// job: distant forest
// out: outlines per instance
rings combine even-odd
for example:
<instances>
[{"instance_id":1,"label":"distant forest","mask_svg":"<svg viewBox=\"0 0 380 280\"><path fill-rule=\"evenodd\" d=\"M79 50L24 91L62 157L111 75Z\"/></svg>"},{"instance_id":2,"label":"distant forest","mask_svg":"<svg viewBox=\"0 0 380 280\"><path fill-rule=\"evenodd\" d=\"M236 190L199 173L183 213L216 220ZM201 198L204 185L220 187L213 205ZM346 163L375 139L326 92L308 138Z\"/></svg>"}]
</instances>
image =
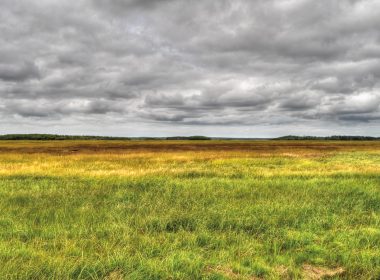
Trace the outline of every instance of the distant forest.
<instances>
[{"instance_id":1,"label":"distant forest","mask_svg":"<svg viewBox=\"0 0 380 280\"><path fill-rule=\"evenodd\" d=\"M45 134L8 134L4 135L0 135L0 140L211 140L211 138L204 136L192 136L184 137L186 136L164 137L132 137L134 138L126 137L120 137L98 136L85 136L67 135Z\"/></svg>"},{"instance_id":2,"label":"distant forest","mask_svg":"<svg viewBox=\"0 0 380 280\"><path fill-rule=\"evenodd\" d=\"M8 134L4 135L0 135L0 140L344 140L351 141L355 140L360 141L367 141L380 140L380 137L360 136L340 136L340 135L324 137L308 136L297 136L291 135L275 138L267 138L263 139L257 138L217 138L202 136L185 136L163 137L120 137L98 136L83 136L67 135L45 134Z\"/></svg>"},{"instance_id":3,"label":"distant forest","mask_svg":"<svg viewBox=\"0 0 380 280\"><path fill-rule=\"evenodd\" d=\"M287 135L289 136L277 137L279 138L274 138L274 140L351 140L349 141L356 140L362 141L365 140L380 140L380 137L360 136L345 136L337 135L325 137L307 136L301 136Z\"/></svg>"},{"instance_id":4,"label":"distant forest","mask_svg":"<svg viewBox=\"0 0 380 280\"><path fill-rule=\"evenodd\" d=\"M66 135L44 134L7 134L5 135L0 135L0 140L130 140L130 138L124 137L118 137L96 136L80 136Z\"/></svg>"}]
</instances>

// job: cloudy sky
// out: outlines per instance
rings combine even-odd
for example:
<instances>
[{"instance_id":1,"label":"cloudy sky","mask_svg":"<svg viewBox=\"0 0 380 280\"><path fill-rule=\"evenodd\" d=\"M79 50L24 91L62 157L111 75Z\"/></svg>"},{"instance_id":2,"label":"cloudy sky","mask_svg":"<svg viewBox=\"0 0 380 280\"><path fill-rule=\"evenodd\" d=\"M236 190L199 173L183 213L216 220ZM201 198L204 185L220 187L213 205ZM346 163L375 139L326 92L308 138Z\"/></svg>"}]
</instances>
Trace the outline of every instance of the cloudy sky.
<instances>
[{"instance_id":1,"label":"cloudy sky","mask_svg":"<svg viewBox=\"0 0 380 280\"><path fill-rule=\"evenodd\" d=\"M380 0L346 0L326 1L304 0L110 0L0 0L0 133L49 133L136 136L200 135L240 137L267 137L291 134L310 135L360 134L380 136Z\"/></svg>"}]
</instances>

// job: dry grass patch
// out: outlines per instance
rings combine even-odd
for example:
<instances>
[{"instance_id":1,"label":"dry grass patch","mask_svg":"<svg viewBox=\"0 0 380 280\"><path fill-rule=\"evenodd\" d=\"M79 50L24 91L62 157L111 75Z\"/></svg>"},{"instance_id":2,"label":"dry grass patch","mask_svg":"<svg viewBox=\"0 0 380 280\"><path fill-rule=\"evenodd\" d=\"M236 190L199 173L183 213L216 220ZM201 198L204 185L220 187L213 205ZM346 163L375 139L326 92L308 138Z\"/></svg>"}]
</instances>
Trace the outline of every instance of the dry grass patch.
<instances>
[{"instance_id":1,"label":"dry grass patch","mask_svg":"<svg viewBox=\"0 0 380 280\"><path fill-rule=\"evenodd\" d=\"M206 272L209 273L215 273L220 274L229 279L238 280L262 280L264 279L256 276L249 275L251 276L249 276L243 275L239 273L234 271L232 268L224 266L219 265L217 266L210 266L206 267Z\"/></svg>"},{"instance_id":2,"label":"dry grass patch","mask_svg":"<svg viewBox=\"0 0 380 280\"><path fill-rule=\"evenodd\" d=\"M117 270L110 272L108 276L105 277L105 280L123 280L124 278L124 276L122 272L118 270Z\"/></svg>"},{"instance_id":3,"label":"dry grass patch","mask_svg":"<svg viewBox=\"0 0 380 280\"><path fill-rule=\"evenodd\" d=\"M312 280L324 279L337 276L343 275L345 271L343 267L338 267L333 269L321 267L318 267L310 265L304 265L303 268L303 275L305 279Z\"/></svg>"}]
</instances>

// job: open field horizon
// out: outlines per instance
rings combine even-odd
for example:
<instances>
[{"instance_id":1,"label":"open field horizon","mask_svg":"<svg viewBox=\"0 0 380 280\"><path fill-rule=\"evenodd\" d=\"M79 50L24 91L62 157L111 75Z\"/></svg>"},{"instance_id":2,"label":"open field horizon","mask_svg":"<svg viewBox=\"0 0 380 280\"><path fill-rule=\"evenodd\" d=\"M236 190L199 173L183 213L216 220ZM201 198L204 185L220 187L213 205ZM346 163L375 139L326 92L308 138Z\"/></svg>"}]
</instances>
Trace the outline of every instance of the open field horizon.
<instances>
[{"instance_id":1,"label":"open field horizon","mask_svg":"<svg viewBox=\"0 0 380 280\"><path fill-rule=\"evenodd\" d=\"M380 0L342 0L334 1L288 0L259 1L245 0L201 1L171 0L62 0L28 1L0 0L0 280L67 280L72 279L101 280L302 280L342 279L363 280L380 280Z\"/></svg>"},{"instance_id":2,"label":"open field horizon","mask_svg":"<svg viewBox=\"0 0 380 280\"><path fill-rule=\"evenodd\" d=\"M68 141L0 141L0 264L0 279L262 279L379 279L380 273L380 141L216 141L116 141L94 140Z\"/></svg>"}]
</instances>

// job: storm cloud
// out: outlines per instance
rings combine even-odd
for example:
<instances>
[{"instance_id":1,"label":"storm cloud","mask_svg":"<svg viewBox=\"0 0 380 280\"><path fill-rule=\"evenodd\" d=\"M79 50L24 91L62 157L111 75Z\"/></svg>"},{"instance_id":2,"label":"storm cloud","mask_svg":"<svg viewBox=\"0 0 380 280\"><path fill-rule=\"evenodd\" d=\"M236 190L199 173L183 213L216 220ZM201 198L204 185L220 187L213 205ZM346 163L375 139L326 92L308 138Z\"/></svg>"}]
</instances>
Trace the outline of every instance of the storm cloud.
<instances>
[{"instance_id":1,"label":"storm cloud","mask_svg":"<svg viewBox=\"0 0 380 280\"><path fill-rule=\"evenodd\" d=\"M0 133L50 132L54 133L144 136L207 134L213 136L259 137L292 134L326 135L337 134L362 134L379 136L380 128L380 15L380 2L375 0L349 0L327 1L299 0L208 0L196 1L174 0L83 0L69 1L47 0L2 0L0 6Z\"/></svg>"}]
</instances>

